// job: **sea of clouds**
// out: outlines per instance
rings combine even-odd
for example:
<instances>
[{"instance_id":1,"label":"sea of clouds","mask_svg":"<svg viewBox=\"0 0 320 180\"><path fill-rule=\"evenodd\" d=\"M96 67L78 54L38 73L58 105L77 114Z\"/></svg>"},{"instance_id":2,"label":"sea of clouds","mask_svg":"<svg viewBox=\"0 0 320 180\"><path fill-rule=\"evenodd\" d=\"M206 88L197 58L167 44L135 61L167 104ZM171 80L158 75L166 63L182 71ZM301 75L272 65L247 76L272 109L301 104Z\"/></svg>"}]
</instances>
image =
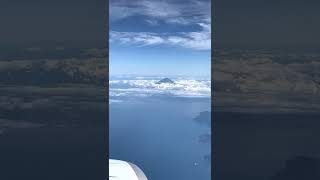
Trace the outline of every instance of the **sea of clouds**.
<instances>
[{"instance_id":1,"label":"sea of clouds","mask_svg":"<svg viewBox=\"0 0 320 180\"><path fill-rule=\"evenodd\" d=\"M110 86L109 91L110 102L113 103L120 102L122 98L131 97L144 97L161 96L175 97L198 98L203 98L211 96L211 81L209 80L180 79L173 79L174 84L167 83L157 84L160 79L149 79L138 78L134 79L130 79L110 80L108 85Z\"/></svg>"}]
</instances>

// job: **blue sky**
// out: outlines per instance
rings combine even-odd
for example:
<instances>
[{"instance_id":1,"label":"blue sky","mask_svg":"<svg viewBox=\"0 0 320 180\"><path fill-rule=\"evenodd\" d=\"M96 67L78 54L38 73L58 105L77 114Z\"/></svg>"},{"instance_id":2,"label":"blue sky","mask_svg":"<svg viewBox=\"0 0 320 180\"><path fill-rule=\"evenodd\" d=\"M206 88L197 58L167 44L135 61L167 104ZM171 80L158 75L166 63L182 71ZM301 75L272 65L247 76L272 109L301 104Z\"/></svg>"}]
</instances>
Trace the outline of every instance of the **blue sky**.
<instances>
[{"instance_id":1,"label":"blue sky","mask_svg":"<svg viewBox=\"0 0 320 180\"><path fill-rule=\"evenodd\" d=\"M111 75L137 74L142 75L156 75L163 76L167 75L206 76L210 76L211 50L211 21L210 0L110 0L109 28L110 36L109 40L110 70Z\"/></svg>"}]
</instances>

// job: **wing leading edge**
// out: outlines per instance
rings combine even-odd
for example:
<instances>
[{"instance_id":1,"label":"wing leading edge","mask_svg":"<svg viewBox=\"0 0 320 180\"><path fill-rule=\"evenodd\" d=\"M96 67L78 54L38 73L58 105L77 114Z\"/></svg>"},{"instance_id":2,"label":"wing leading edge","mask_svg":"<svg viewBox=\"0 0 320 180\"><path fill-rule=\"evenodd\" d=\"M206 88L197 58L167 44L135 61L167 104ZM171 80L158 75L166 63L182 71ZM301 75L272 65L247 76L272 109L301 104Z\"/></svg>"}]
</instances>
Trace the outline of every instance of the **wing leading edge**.
<instances>
[{"instance_id":1,"label":"wing leading edge","mask_svg":"<svg viewBox=\"0 0 320 180\"><path fill-rule=\"evenodd\" d=\"M109 159L109 180L148 180L147 178L141 169L137 166L131 163L124 161L119 160L115 160Z\"/></svg>"}]
</instances>

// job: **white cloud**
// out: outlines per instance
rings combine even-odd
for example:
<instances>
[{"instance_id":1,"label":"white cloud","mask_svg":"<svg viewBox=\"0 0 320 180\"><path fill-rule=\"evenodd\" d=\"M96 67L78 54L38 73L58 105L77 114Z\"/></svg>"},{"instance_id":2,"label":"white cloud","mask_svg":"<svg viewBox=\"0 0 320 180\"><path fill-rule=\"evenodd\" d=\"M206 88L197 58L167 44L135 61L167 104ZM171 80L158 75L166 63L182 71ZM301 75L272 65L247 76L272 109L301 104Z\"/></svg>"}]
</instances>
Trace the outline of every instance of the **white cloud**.
<instances>
[{"instance_id":1,"label":"white cloud","mask_svg":"<svg viewBox=\"0 0 320 180\"><path fill-rule=\"evenodd\" d=\"M158 21L156 20L151 19L147 19L146 21L145 19L145 22L152 26L156 26L159 25Z\"/></svg>"},{"instance_id":2,"label":"white cloud","mask_svg":"<svg viewBox=\"0 0 320 180\"><path fill-rule=\"evenodd\" d=\"M175 17L177 18L170 18L166 19L166 23L171 24L176 24L187 25L191 23L191 20L188 20L184 18L180 17Z\"/></svg>"},{"instance_id":3,"label":"white cloud","mask_svg":"<svg viewBox=\"0 0 320 180\"><path fill-rule=\"evenodd\" d=\"M199 80L181 79L179 80L175 80L175 84L167 84L165 83L161 84L157 84L158 80L113 80L109 81L110 89L109 94L111 98L122 97L147 97L155 95L164 95L182 97L211 97L211 80Z\"/></svg>"},{"instance_id":4,"label":"white cloud","mask_svg":"<svg viewBox=\"0 0 320 180\"><path fill-rule=\"evenodd\" d=\"M112 21L123 19L128 17L141 15L142 16L147 16L151 18L164 21L168 23L185 24L189 24L192 22L197 22L202 21L211 17L211 8L209 0L183 0L179 1L167 0L141 0L137 1L129 0L110 0L109 16Z\"/></svg>"},{"instance_id":5,"label":"white cloud","mask_svg":"<svg viewBox=\"0 0 320 180\"><path fill-rule=\"evenodd\" d=\"M175 17L180 15L180 11L178 11L176 6L173 4L171 4L166 1L144 0L137 1L123 0L111 0L110 2L109 13L109 17L113 20L117 20L125 18L132 16L142 15L160 19L162 18Z\"/></svg>"},{"instance_id":6,"label":"white cloud","mask_svg":"<svg viewBox=\"0 0 320 180\"><path fill-rule=\"evenodd\" d=\"M169 44L171 44L193 49L200 50L210 50L211 48L211 25L209 24L199 23L199 24L202 28L202 30L197 32L193 32L183 33L183 35L181 36L169 36L168 39Z\"/></svg>"},{"instance_id":7,"label":"white cloud","mask_svg":"<svg viewBox=\"0 0 320 180\"><path fill-rule=\"evenodd\" d=\"M111 31L110 34L110 42L118 42L122 44L131 44L148 45L163 44L165 40L161 37L154 33L142 32L121 32Z\"/></svg>"},{"instance_id":8,"label":"white cloud","mask_svg":"<svg viewBox=\"0 0 320 180\"><path fill-rule=\"evenodd\" d=\"M160 21L167 23L169 25L198 25L200 30L192 32L180 32L173 34L142 32L122 32L110 31L110 42L117 42L123 44L144 46L157 45L168 45L175 46L197 50L211 50L211 11L210 0L141 0L137 1L129 0L110 0L110 18L112 22L133 16L147 16L145 22L152 26L158 26Z\"/></svg>"},{"instance_id":9,"label":"white cloud","mask_svg":"<svg viewBox=\"0 0 320 180\"><path fill-rule=\"evenodd\" d=\"M177 33L173 35L170 35L162 33L138 32L124 32L110 31L110 42L118 42L122 44L126 44L130 45L134 44L139 45L162 45L160 44L176 46L198 50L211 50L211 25L208 23L198 23L199 27L201 27L201 31L189 32L185 32Z\"/></svg>"},{"instance_id":10,"label":"white cloud","mask_svg":"<svg viewBox=\"0 0 320 180\"><path fill-rule=\"evenodd\" d=\"M109 100L109 104L119 103L124 102L122 100L110 99Z\"/></svg>"},{"instance_id":11,"label":"white cloud","mask_svg":"<svg viewBox=\"0 0 320 180\"><path fill-rule=\"evenodd\" d=\"M177 5L175 4L169 3L166 1L157 1L144 0L140 1L137 1L137 4L136 4L138 8L141 8L141 15L145 15L153 17L162 18L174 17L182 15L181 14L181 13L178 9Z\"/></svg>"}]
</instances>

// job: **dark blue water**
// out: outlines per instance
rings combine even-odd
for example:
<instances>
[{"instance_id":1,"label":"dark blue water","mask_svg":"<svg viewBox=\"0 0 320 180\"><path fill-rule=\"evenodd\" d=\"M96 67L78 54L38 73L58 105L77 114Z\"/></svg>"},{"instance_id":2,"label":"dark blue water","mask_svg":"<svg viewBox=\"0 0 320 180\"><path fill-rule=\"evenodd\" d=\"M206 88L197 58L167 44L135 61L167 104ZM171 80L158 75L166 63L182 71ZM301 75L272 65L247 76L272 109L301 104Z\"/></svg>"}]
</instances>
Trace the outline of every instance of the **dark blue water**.
<instances>
[{"instance_id":1,"label":"dark blue water","mask_svg":"<svg viewBox=\"0 0 320 180\"><path fill-rule=\"evenodd\" d=\"M110 158L123 160L135 163L144 171L149 179L154 180L210 180L210 162L206 158L210 153L210 143L205 143L199 139L204 134L210 133L209 126L197 123L195 119L201 112L210 110L210 99L183 98L177 99L159 99L151 101L147 101L123 102L110 104L109 135Z\"/></svg>"}]
</instances>

